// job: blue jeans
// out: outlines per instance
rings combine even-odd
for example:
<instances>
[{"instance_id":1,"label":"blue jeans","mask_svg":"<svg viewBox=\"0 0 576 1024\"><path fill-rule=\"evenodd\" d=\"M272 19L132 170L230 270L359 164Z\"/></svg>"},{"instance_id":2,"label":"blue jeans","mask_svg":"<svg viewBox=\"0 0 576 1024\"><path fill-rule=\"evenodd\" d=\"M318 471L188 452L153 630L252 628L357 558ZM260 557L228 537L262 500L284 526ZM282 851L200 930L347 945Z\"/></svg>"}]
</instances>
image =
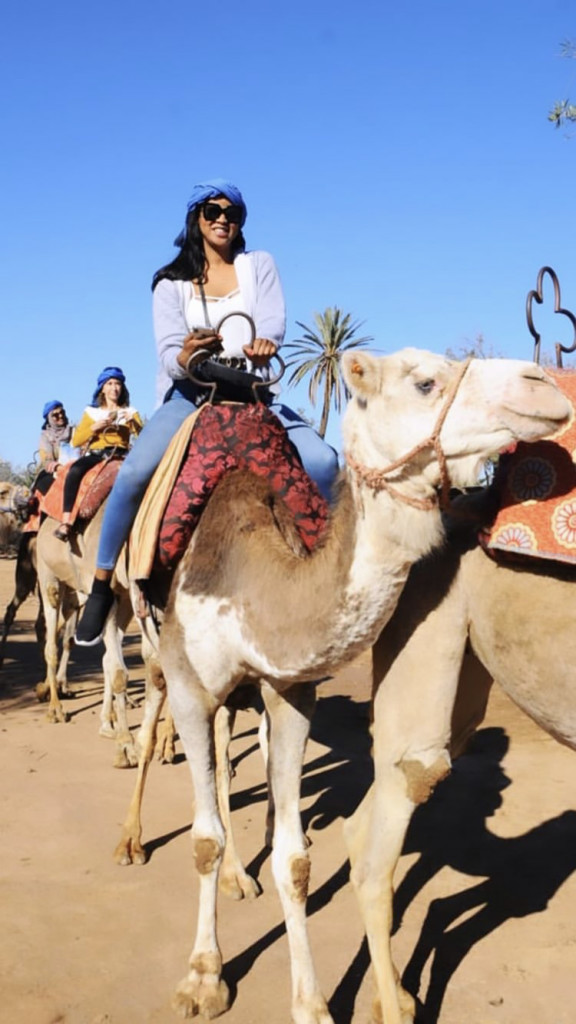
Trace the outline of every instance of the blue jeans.
<instances>
[{"instance_id":1,"label":"blue jeans","mask_svg":"<svg viewBox=\"0 0 576 1024\"><path fill-rule=\"evenodd\" d=\"M339 470L338 456L336 450L323 440L319 434L295 412L281 402L273 402L270 406L271 411L276 415L287 431L289 438L297 449L304 468L310 477L314 480L323 496L330 502L332 495L332 489Z\"/></svg>"},{"instance_id":2,"label":"blue jeans","mask_svg":"<svg viewBox=\"0 0 576 1024\"><path fill-rule=\"evenodd\" d=\"M197 408L193 401L175 390L170 399L160 406L147 423L121 466L106 504L100 537L96 564L99 569L113 570L121 549L126 541L147 487L171 440L187 417ZM329 498L332 484L338 471L337 453L306 423L297 414L281 403L273 403L270 408L280 419L298 451L305 469L314 480L325 497Z\"/></svg>"}]
</instances>

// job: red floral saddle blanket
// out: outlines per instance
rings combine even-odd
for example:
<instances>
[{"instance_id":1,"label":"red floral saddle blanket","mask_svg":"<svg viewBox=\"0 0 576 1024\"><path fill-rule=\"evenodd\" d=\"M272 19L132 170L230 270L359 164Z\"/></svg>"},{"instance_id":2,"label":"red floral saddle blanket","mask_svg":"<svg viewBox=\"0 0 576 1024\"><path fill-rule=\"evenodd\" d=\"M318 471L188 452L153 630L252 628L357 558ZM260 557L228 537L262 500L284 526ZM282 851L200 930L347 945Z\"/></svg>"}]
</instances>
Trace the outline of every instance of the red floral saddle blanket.
<instances>
[{"instance_id":1,"label":"red floral saddle blanket","mask_svg":"<svg viewBox=\"0 0 576 1024\"><path fill-rule=\"evenodd\" d=\"M159 533L154 568L172 571L182 556L210 496L224 474L233 469L245 469L268 480L273 491L282 498L294 518L296 529L306 549L311 552L323 534L329 517L329 505L303 468L297 452L280 421L264 404L234 404L206 405L199 411L178 477L164 511Z\"/></svg>"},{"instance_id":2,"label":"red floral saddle blanket","mask_svg":"<svg viewBox=\"0 0 576 1024\"><path fill-rule=\"evenodd\" d=\"M81 480L77 496L72 513L72 522L78 518L84 520L90 520L106 499L111 490L123 459L111 458L103 461L90 469ZM40 511L58 520L62 519L64 482L71 463L60 469L53 483L45 496L40 497Z\"/></svg>"},{"instance_id":3,"label":"red floral saddle blanket","mask_svg":"<svg viewBox=\"0 0 576 1024\"><path fill-rule=\"evenodd\" d=\"M576 373L569 370L548 371L572 405L573 413L568 424L551 439L533 443L519 443L514 452L501 458L497 478L501 499L500 509L488 535L482 541L488 552L497 556L528 556L576 564Z\"/></svg>"}]
</instances>

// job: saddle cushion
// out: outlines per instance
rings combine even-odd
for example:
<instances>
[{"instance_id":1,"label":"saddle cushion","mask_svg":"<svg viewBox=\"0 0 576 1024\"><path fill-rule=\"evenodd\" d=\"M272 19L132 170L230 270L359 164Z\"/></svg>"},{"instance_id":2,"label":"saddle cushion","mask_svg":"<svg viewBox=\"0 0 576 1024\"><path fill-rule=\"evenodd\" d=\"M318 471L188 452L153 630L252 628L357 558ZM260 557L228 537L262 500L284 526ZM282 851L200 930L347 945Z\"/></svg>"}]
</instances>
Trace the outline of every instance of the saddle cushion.
<instances>
[{"instance_id":1,"label":"saddle cushion","mask_svg":"<svg viewBox=\"0 0 576 1024\"><path fill-rule=\"evenodd\" d=\"M77 518L85 520L91 519L106 499L111 490L122 461L122 459L113 458L106 459L89 469L81 481L72 513L72 522ZM62 514L64 482L71 462L61 468L45 496L41 496L40 504L41 511L53 518L61 520Z\"/></svg>"},{"instance_id":2,"label":"saddle cushion","mask_svg":"<svg viewBox=\"0 0 576 1024\"><path fill-rule=\"evenodd\" d=\"M576 562L576 374L568 370L546 370L573 404L573 413L567 426L550 439L532 443L519 443L514 452L501 458L497 477L501 498L500 509L484 544L489 553L504 553L511 556L526 556L572 563Z\"/></svg>"},{"instance_id":3,"label":"saddle cushion","mask_svg":"<svg viewBox=\"0 0 576 1024\"><path fill-rule=\"evenodd\" d=\"M273 491L282 498L293 517L297 531L306 549L311 551L323 534L329 515L328 504L303 468L297 452L281 423L261 402L255 405L229 404L204 406L199 412L179 475L165 510L159 534L155 567L171 571L183 555L208 499L216 486L226 472L233 469L246 469L268 480Z\"/></svg>"}]
</instances>

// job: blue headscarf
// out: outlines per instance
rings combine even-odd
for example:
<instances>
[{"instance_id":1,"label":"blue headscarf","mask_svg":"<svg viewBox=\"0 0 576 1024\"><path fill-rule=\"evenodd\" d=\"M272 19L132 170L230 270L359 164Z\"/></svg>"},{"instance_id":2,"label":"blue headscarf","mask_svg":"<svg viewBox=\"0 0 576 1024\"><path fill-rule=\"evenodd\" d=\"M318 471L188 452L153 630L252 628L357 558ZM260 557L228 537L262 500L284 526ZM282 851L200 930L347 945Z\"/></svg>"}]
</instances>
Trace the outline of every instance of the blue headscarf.
<instances>
[{"instance_id":1,"label":"blue headscarf","mask_svg":"<svg viewBox=\"0 0 576 1024\"><path fill-rule=\"evenodd\" d=\"M57 408L63 408L63 402L56 400L52 400L47 402L46 402L43 408L42 415L44 420L47 420L49 414Z\"/></svg>"},{"instance_id":2,"label":"blue headscarf","mask_svg":"<svg viewBox=\"0 0 576 1024\"><path fill-rule=\"evenodd\" d=\"M104 384L111 379L119 380L123 385L126 379L122 369L116 366L109 366L104 368L97 378L97 387L93 394L91 404L92 406L97 407L99 395Z\"/></svg>"},{"instance_id":3,"label":"blue headscarf","mask_svg":"<svg viewBox=\"0 0 576 1024\"><path fill-rule=\"evenodd\" d=\"M241 228L244 224L247 216L246 205L239 189L230 182L220 178L214 178L197 184L193 188L187 207L187 215L193 209L207 200L221 195L226 197L230 202L242 208ZM187 232L187 223L174 242L175 246L182 248L186 242Z\"/></svg>"}]
</instances>

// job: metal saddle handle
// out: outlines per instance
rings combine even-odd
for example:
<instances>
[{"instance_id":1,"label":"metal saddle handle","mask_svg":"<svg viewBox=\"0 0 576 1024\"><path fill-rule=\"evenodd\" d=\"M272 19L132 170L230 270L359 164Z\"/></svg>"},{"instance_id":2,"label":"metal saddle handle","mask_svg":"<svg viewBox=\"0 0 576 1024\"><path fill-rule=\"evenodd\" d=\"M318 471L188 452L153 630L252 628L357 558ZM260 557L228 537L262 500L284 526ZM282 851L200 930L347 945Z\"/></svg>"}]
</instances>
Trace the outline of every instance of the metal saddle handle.
<instances>
[{"instance_id":1,"label":"metal saddle handle","mask_svg":"<svg viewBox=\"0 0 576 1024\"><path fill-rule=\"evenodd\" d=\"M255 403L261 401L257 389L267 389L282 379L285 371L285 364L282 358L276 353L269 358L276 360L279 365L279 373L267 380L257 377L255 374L225 366L212 360L213 353L206 349L199 349L189 359L186 368L189 378L199 387L211 390L207 400L208 404L212 404L218 390L218 382L203 380L194 374L194 367L209 361L215 366L219 367L221 373L225 372L229 385L236 381L238 387L248 388L252 391ZM218 335L225 321L233 317L242 317L248 322L251 335L249 345L256 339L256 329L253 319L246 313L242 311L233 311L224 315L214 330Z\"/></svg>"}]
</instances>

